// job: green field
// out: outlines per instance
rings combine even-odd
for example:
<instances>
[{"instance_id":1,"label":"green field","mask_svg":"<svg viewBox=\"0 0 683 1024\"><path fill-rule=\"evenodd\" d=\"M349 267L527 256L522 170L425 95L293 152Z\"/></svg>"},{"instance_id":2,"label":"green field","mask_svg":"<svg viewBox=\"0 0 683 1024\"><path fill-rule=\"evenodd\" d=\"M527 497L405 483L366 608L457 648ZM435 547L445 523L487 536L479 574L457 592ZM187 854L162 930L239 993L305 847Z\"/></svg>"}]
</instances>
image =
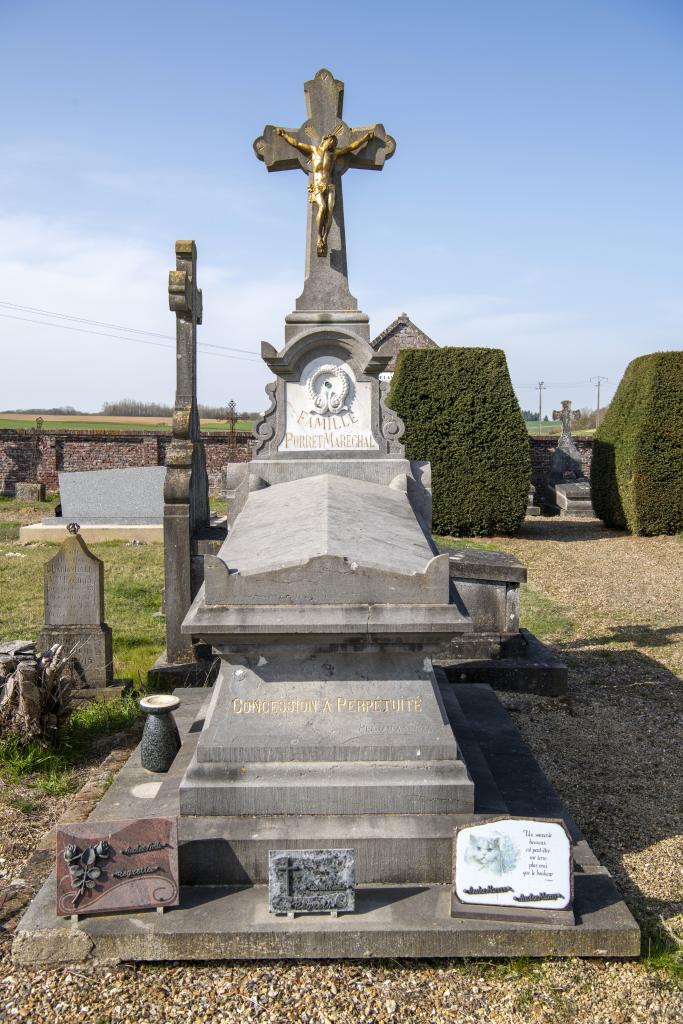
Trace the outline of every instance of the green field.
<instances>
[{"instance_id":1,"label":"green field","mask_svg":"<svg viewBox=\"0 0 683 1024\"><path fill-rule=\"evenodd\" d=\"M561 432L561 425L559 421L553 421L551 422L542 422L540 436L558 436ZM593 436L595 432L594 428L590 429L573 429L571 433L575 436ZM525 421L527 428L529 434L535 436L539 434L537 422Z\"/></svg>"},{"instance_id":2,"label":"green field","mask_svg":"<svg viewBox=\"0 0 683 1024\"><path fill-rule=\"evenodd\" d=\"M169 421L162 421L152 418L145 420L138 418L127 420L123 417L114 422L97 418L97 416L60 420L45 416L43 424L43 430L66 430L81 431L85 430L122 431L171 431L171 425ZM8 417L0 419L0 429L33 429L35 425L35 419L16 419ZM227 432L228 428L226 422L202 421L201 429L207 431L220 431ZM251 430L253 425L252 420L238 420L235 425L235 430Z\"/></svg>"}]
</instances>

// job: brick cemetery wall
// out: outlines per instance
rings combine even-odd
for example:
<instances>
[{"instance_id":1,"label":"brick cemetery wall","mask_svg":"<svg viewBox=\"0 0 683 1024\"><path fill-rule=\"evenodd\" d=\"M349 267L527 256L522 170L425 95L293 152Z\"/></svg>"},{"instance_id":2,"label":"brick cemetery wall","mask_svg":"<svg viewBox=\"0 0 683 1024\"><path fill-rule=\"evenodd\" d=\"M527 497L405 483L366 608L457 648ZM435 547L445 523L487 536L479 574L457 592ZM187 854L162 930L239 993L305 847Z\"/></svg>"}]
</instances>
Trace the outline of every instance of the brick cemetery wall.
<instances>
[{"instance_id":1,"label":"brick cemetery wall","mask_svg":"<svg viewBox=\"0 0 683 1024\"><path fill-rule=\"evenodd\" d=\"M56 491L58 487L58 471L119 468L163 465L167 446L170 442L170 432L134 431L76 431L42 430L38 468L38 481L44 483L48 491ZM0 433L0 494L13 496L16 482L32 480L34 452L34 431L2 429ZM236 431L234 447L227 432L203 432L201 436L205 447L211 497L220 497L225 493L224 468L228 462L247 462L251 459L250 432ZM552 456L557 444L557 436L532 437L530 439L533 481L539 493L549 478ZM589 478L593 443L592 437L573 437L574 441L581 454L585 474Z\"/></svg>"},{"instance_id":2,"label":"brick cemetery wall","mask_svg":"<svg viewBox=\"0 0 683 1024\"><path fill-rule=\"evenodd\" d=\"M58 471L77 471L164 465L166 450L171 440L170 432L136 431L77 431L43 430L40 438L37 471L38 481L44 483L48 491L58 491ZM33 430L3 429L0 433L0 494L14 496L16 483L33 479L35 434ZM245 462L250 460L252 434L247 431L235 431L234 445L227 432L203 432L201 438L205 448L211 496L220 497L225 493L225 465L230 462Z\"/></svg>"}]
</instances>

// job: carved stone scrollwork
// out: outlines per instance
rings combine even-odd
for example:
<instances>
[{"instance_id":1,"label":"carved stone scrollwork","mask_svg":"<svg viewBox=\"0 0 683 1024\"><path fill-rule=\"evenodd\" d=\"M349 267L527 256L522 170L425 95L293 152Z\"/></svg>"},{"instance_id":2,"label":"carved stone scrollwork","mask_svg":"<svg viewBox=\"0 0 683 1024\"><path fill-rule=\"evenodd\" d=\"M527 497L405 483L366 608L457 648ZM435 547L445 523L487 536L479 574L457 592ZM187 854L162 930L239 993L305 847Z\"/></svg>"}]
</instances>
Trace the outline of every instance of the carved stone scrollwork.
<instances>
[{"instance_id":1,"label":"carved stone scrollwork","mask_svg":"<svg viewBox=\"0 0 683 1024\"><path fill-rule=\"evenodd\" d=\"M275 425L274 421L277 404L276 392L277 382L274 381L267 384L265 390L270 400L270 405L259 421L254 425L253 432L256 439L254 443L253 450L254 455L260 454L264 448L272 439L275 433Z\"/></svg>"},{"instance_id":2,"label":"carved stone scrollwork","mask_svg":"<svg viewBox=\"0 0 683 1024\"><path fill-rule=\"evenodd\" d=\"M382 437L387 441L387 454L403 454L404 446L399 442L405 431L405 426L403 422L392 409L387 406L385 401L389 390L389 383L380 381L380 428Z\"/></svg>"}]
</instances>

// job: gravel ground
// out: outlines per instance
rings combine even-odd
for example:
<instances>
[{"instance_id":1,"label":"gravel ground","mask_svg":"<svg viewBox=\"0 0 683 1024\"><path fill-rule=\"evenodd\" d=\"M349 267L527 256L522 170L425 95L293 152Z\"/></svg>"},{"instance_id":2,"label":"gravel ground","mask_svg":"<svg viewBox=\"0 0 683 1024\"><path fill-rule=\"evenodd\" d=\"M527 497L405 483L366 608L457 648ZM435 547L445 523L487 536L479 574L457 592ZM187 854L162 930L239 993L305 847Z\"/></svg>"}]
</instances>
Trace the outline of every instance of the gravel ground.
<instances>
[{"instance_id":1,"label":"gravel ground","mask_svg":"<svg viewBox=\"0 0 683 1024\"><path fill-rule=\"evenodd\" d=\"M495 546L519 556L529 568L530 585L561 608L568 623L552 639L570 665L570 692L564 700L513 694L501 696L552 781L571 808L597 855L612 870L630 905L650 933L683 934L683 887L680 801L683 643L683 542L676 538L634 538L604 530L597 522L528 521L518 538L494 538ZM600 1024L683 1022L683 994L672 970L663 960L632 962L555 961L499 963L444 961L131 965L33 971L13 966L8 958L10 935L7 931L0 942L0 1020L102 1024L169 1022L356 1022L594 1022ZM46 798L19 833L21 811L10 808L0 832L0 854L6 874L21 870L22 852L60 813L60 802Z\"/></svg>"}]
</instances>

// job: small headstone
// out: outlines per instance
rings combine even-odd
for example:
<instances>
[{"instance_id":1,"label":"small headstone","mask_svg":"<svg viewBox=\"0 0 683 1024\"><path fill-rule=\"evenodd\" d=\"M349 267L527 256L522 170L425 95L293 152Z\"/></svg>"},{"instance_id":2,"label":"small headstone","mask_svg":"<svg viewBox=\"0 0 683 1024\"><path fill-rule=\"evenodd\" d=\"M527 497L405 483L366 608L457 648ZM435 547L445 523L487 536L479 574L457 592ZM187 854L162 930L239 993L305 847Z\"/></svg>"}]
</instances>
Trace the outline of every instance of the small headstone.
<instances>
[{"instance_id":1,"label":"small headstone","mask_svg":"<svg viewBox=\"0 0 683 1024\"><path fill-rule=\"evenodd\" d=\"M564 911L570 907L573 895L572 854L571 839L564 823L556 820L528 819L508 817L456 828L454 836L454 889L453 912L457 917L458 910L472 905L493 908L514 908L519 911L540 910Z\"/></svg>"},{"instance_id":2,"label":"small headstone","mask_svg":"<svg viewBox=\"0 0 683 1024\"><path fill-rule=\"evenodd\" d=\"M147 819L89 822L59 825L57 829L56 871L57 875L57 912L59 916L86 915L95 913L128 912L179 905L179 887L176 818L151 818Z\"/></svg>"},{"instance_id":3,"label":"small headstone","mask_svg":"<svg viewBox=\"0 0 683 1024\"><path fill-rule=\"evenodd\" d=\"M46 497L45 487L44 483L34 482L17 482L15 485L15 498L20 501L31 502L44 502Z\"/></svg>"},{"instance_id":4,"label":"small headstone","mask_svg":"<svg viewBox=\"0 0 683 1024\"><path fill-rule=\"evenodd\" d=\"M312 913L329 912L333 913L353 911L355 906L355 851L351 849L321 849L317 850L281 850L269 851L269 911L275 914Z\"/></svg>"},{"instance_id":5,"label":"small headstone","mask_svg":"<svg viewBox=\"0 0 683 1024\"><path fill-rule=\"evenodd\" d=\"M541 508L536 503L536 489L534 485L530 483L529 487L528 498L528 502L526 511L526 515L536 516L541 514Z\"/></svg>"},{"instance_id":6,"label":"small headstone","mask_svg":"<svg viewBox=\"0 0 683 1024\"><path fill-rule=\"evenodd\" d=\"M62 544L58 553L44 564L44 626L36 644L40 650L46 650L54 644L62 644L66 653L73 652L75 670L83 686L102 687L111 684L113 680L112 647L111 629L104 621L104 563L92 554L78 532L78 524L69 524L69 535Z\"/></svg>"}]
</instances>

